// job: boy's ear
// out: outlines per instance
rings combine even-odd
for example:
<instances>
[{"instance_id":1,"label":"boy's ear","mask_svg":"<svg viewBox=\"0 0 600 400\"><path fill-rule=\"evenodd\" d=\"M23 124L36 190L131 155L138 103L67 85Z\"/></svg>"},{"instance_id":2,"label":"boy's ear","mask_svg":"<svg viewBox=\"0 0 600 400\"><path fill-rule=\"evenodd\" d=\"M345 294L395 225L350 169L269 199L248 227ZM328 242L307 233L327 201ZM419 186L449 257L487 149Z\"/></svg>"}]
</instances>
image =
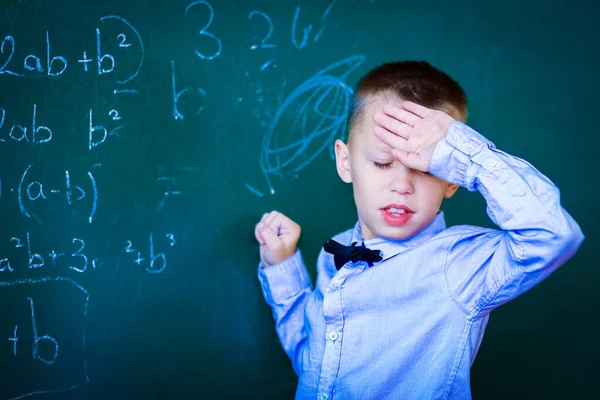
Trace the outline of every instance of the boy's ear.
<instances>
[{"instance_id":1,"label":"boy's ear","mask_svg":"<svg viewBox=\"0 0 600 400\"><path fill-rule=\"evenodd\" d=\"M449 198L453 196L456 191L458 190L459 186L455 184L451 184L449 183L445 190L444 195L445 198Z\"/></svg>"},{"instance_id":2,"label":"boy's ear","mask_svg":"<svg viewBox=\"0 0 600 400\"><path fill-rule=\"evenodd\" d=\"M349 148L343 141L338 139L335 143L335 147L336 165L338 174L343 181L347 183L351 183L352 181L350 162Z\"/></svg>"}]
</instances>

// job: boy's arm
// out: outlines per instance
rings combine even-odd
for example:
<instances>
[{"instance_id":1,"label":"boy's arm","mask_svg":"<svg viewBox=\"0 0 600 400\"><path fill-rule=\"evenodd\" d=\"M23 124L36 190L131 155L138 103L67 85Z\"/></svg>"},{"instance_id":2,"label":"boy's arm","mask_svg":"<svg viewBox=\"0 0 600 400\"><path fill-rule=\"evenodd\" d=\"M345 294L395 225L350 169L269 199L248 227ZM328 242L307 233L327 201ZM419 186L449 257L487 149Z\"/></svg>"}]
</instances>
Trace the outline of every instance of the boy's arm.
<instances>
[{"instance_id":1,"label":"boy's arm","mask_svg":"<svg viewBox=\"0 0 600 400\"><path fill-rule=\"evenodd\" d=\"M304 309L312 290L312 282L302 259L301 253L298 249L294 255L279 263L271 266L259 266L258 276L265 300L271 308L276 324L277 333L284 350L292 362L295 371L299 376L302 370L303 352L307 338L304 321Z\"/></svg>"},{"instance_id":2,"label":"boy's arm","mask_svg":"<svg viewBox=\"0 0 600 400\"><path fill-rule=\"evenodd\" d=\"M446 277L449 288L455 299L467 312L477 314L489 311L526 291L544 279L574 255L584 238L579 226L561 206L559 189L547 178L526 161L497 150L493 144L466 125L458 121L451 124L445 138L438 142L430 162L429 172L442 179L466 188L470 191L479 191L486 200L488 216L502 231L474 229L460 236L448 252L446 262Z\"/></svg>"}]
</instances>

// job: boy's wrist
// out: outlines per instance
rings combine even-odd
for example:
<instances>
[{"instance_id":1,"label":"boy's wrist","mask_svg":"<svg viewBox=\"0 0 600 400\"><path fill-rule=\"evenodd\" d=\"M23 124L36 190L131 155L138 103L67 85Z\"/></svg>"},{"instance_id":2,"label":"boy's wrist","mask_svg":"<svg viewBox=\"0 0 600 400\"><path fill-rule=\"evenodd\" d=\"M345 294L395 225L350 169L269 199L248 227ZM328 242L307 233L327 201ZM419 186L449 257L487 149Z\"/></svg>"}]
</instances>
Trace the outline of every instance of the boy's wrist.
<instances>
[{"instance_id":1,"label":"boy's wrist","mask_svg":"<svg viewBox=\"0 0 600 400\"><path fill-rule=\"evenodd\" d=\"M280 263L268 267L260 268L258 275L264 293L268 302L272 303L292 297L308 288L312 288L312 282L304 263L300 251L297 249L293 255Z\"/></svg>"},{"instance_id":2,"label":"boy's wrist","mask_svg":"<svg viewBox=\"0 0 600 400\"><path fill-rule=\"evenodd\" d=\"M272 261L274 262L269 262L265 259L261 259L261 261L260 266L264 268L271 267L282 263L287 261L292 257L295 255L298 250L299 249L295 248L294 251L289 254L283 255L280 259L274 260Z\"/></svg>"},{"instance_id":3,"label":"boy's wrist","mask_svg":"<svg viewBox=\"0 0 600 400\"><path fill-rule=\"evenodd\" d=\"M431 158L428 170L431 174L450 183L465 187L465 177L467 165L469 161L469 157L460 151L452 144L454 131L457 124L456 122L449 126L447 136L438 142Z\"/></svg>"},{"instance_id":4,"label":"boy's wrist","mask_svg":"<svg viewBox=\"0 0 600 400\"><path fill-rule=\"evenodd\" d=\"M471 163L471 156L476 154L486 147L491 148L495 148L494 144L464 123L460 121L455 121L448 129L446 137L438 142L431 159L428 172L437 177L451 183L468 188L469 184L467 175L467 171Z\"/></svg>"}]
</instances>

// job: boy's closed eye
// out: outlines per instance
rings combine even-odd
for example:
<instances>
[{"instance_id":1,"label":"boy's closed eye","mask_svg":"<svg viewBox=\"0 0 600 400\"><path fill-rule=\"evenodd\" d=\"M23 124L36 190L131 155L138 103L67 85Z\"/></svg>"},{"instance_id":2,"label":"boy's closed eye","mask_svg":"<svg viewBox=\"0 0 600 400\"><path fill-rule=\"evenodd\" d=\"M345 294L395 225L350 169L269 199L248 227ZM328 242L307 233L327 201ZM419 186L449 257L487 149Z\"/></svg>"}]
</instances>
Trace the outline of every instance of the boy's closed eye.
<instances>
[{"instance_id":1,"label":"boy's closed eye","mask_svg":"<svg viewBox=\"0 0 600 400\"><path fill-rule=\"evenodd\" d=\"M382 163L375 161L373 161L374 166L380 169L388 169L392 167L393 163L393 162Z\"/></svg>"},{"instance_id":2,"label":"boy's closed eye","mask_svg":"<svg viewBox=\"0 0 600 400\"><path fill-rule=\"evenodd\" d=\"M373 161L374 166L378 168L383 170L391 168L393 166L394 162L381 162ZM422 175L428 176L432 175L428 172L412 169L413 172L416 172Z\"/></svg>"}]
</instances>

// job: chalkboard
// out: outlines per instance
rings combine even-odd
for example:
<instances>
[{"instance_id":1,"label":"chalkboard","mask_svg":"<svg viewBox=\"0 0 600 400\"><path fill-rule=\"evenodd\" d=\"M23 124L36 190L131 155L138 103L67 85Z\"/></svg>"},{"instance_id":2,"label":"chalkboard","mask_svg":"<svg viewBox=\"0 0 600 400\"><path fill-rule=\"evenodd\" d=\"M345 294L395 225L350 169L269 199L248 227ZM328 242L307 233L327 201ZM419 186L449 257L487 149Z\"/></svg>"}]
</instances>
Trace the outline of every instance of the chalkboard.
<instances>
[{"instance_id":1,"label":"chalkboard","mask_svg":"<svg viewBox=\"0 0 600 400\"><path fill-rule=\"evenodd\" d=\"M358 78L384 61L415 59L427 61L449 73L465 87L469 101L469 124L505 151L528 160L561 187L562 204L581 225L587 240L576 256L537 288L494 312L471 375L474 399L589 398L595 393L599 345L597 281L600 277L592 251L599 237L595 216L599 97L598 4L575 5L569 2L396 1L364 0L302 1L150 1L2 0L0 12L0 398L81 399L284 399L293 397L297 379L278 342L270 312L261 295L257 278L258 250L252 228L263 213L277 208L298 222L304 229L300 244L313 280L317 253L325 239L354 225L356 218L351 188L338 179L332 159L332 143L346 136L346 118ZM469 224L491 227L481 195L462 190L443 206L448 225Z\"/></svg>"}]
</instances>

